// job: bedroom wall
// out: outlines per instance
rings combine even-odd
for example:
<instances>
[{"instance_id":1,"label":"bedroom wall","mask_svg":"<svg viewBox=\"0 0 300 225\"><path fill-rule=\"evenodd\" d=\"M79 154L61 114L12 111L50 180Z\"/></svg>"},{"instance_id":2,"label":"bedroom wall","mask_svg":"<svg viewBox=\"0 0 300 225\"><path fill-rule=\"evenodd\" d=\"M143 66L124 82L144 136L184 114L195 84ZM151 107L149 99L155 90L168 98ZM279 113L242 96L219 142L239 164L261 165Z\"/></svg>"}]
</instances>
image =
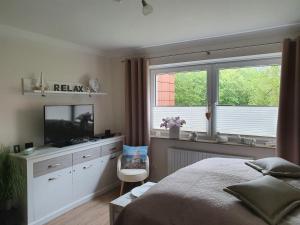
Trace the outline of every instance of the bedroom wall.
<instances>
[{"instance_id":1,"label":"bedroom wall","mask_svg":"<svg viewBox=\"0 0 300 225\"><path fill-rule=\"evenodd\" d=\"M152 159L151 167L150 180L156 182L168 175L168 169L167 162L168 164L167 153L169 147L173 147L185 149L190 150L197 150L205 152L218 153L237 156L242 156L257 159L266 157L275 156L275 149L269 148L256 147L240 146L229 144L206 143L204 142L193 142L181 140L173 140L162 138L151 138L151 161Z\"/></svg>"},{"instance_id":2,"label":"bedroom wall","mask_svg":"<svg viewBox=\"0 0 300 225\"><path fill-rule=\"evenodd\" d=\"M280 42L285 38L292 38L300 34L300 25L294 25L296 26L282 27L269 30L236 34L228 36L210 38L174 44L151 47L140 48L134 51L124 51L122 55L119 57L120 52L115 53L111 53L112 59L112 69L113 83L117 90L114 94L113 98L114 102L113 106L118 118L118 128L120 131L124 131L125 119L125 107L124 103L125 99L124 93L125 89L124 82L124 64L121 60L128 57L133 57L142 56L150 59L150 66L157 66L178 63L214 59L264 54L280 52L282 47ZM224 48L228 50L212 51L210 55L203 53L199 53L187 54L193 52L218 49L224 49ZM240 46L248 46L248 47L233 49L231 49ZM261 46L251 47L251 45L259 45ZM260 44L266 44L264 47ZM159 57L161 56L169 56L167 57ZM274 44L268 44L269 43L276 43Z\"/></svg>"},{"instance_id":3,"label":"bedroom wall","mask_svg":"<svg viewBox=\"0 0 300 225\"><path fill-rule=\"evenodd\" d=\"M15 33L8 35L0 30L0 76L1 80L0 85L0 144L10 145L19 144L23 146L25 142L33 141L37 145L43 144L43 105L50 104L95 104L95 132L99 133L109 128L114 130L114 120L112 112L113 107L112 96L113 92L110 71L111 67L110 60L86 49L81 49L80 47L54 40L44 38L28 38L21 34ZM42 71L47 80L63 82L73 82L78 83L91 77L100 79L102 89L109 94L106 96L99 96L90 98L87 96L48 96L44 98L40 96L25 96L21 94L21 77L38 77Z\"/></svg>"},{"instance_id":4,"label":"bedroom wall","mask_svg":"<svg viewBox=\"0 0 300 225\"><path fill-rule=\"evenodd\" d=\"M127 56L144 56L150 59L150 66L158 66L166 64L189 62L210 59L233 57L280 52L282 47L280 43L272 44L267 43L279 42L288 37L292 38L300 34L300 25L290 27L284 27L267 31L251 32L244 34L239 34L223 37L213 38L181 43L140 49L135 52L128 52ZM167 147L176 146L188 149L199 149L210 152L220 152L226 154L232 154L244 156L249 156L256 158L271 156L275 155L275 150L266 148L252 148L241 146L237 146L203 143L199 142L197 143L185 141L178 141L156 138L151 138L151 180L157 181L167 175ZM118 92L113 95L114 103L113 107L118 119L118 130L124 131L125 121L125 103L124 93L125 89L124 82L124 65L121 61L126 55L122 57L116 58L112 61L112 67L113 83L118 85ZM216 49L231 48L239 46L247 46L261 44L268 44L264 46L239 48L230 50L218 51L213 52L209 55L203 53L178 55L178 56L161 57L159 56L179 54L204 50L211 50Z\"/></svg>"},{"instance_id":5,"label":"bedroom wall","mask_svg":"<svg viewBox=\"0 0 300 225\"><path fill-rule=\"evenodd\" d=\"M120 58L112 58L111 61L111 72L112 76L113 92L113 113L115 121L115 130L124 134L125 132L125 75L125 70L124 63L122 63Z\"/></svg>"}]
</instances>

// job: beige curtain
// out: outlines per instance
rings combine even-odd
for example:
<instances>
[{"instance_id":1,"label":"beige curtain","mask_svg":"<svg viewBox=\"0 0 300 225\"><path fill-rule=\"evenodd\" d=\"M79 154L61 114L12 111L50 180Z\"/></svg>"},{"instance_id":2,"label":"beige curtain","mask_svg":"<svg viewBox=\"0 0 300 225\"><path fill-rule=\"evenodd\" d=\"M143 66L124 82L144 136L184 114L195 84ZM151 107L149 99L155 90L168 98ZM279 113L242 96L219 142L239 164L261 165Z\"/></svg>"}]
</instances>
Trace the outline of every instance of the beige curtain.
<instances>
[{"instance_id":1,"label":"beige curtain","mask_svg":"<svg viewBox=\"0 0 300 225\"><path fill-rule=\"evenodd\" d=\"M125 63L126 87L126 97L125 95L126 103L126 144L133 146L149 145L149 99L148 88L147 88L149 76L148 75L148 60L141 58L127 59Z\"/></svg>"},{"instance_id":2,"label":"beige curtain","mask_svg":"<svg viewBox=\"0 0 300 225\"><path fill-rule=\"evenodd\" d=\"M283 47L282 62L281 83L280 92L279 113L278 118L277 141L277 152L279 156L297 164L300 164L300 36L296 40L292 40L288 39L284 40Z\"/></svg>"}]
</instances>

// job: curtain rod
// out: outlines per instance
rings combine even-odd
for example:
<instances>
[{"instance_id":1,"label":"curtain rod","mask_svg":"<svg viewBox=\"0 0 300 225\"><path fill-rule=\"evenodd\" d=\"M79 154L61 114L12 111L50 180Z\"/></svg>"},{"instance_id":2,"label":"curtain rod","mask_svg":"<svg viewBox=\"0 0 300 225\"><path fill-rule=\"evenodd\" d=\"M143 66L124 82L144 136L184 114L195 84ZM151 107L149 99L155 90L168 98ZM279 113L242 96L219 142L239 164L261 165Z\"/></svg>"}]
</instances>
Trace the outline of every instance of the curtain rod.
<instances>
[{"instance_id":1,"label":"curtain rod","mask_svg":"<svg viewBox=\"0 0 300 225\"><path fill-rule=\"evenodd\" d=\"M205 53L208 55L210 55L212 51L213 52L222 51L238 49L252 47L266 46L269 45L279 44L283 43L279 41L277 42L272 42L260 44L254 45L248 45L233 47L223 48L207 50L194 51L182 53L171 54L167 55L156 56L145 58L148 59L154 59L165 58L178 56L194 54ZM124 59L120 61L122 62L126 62L126 59Z\"/></svg>"}]
</instances>

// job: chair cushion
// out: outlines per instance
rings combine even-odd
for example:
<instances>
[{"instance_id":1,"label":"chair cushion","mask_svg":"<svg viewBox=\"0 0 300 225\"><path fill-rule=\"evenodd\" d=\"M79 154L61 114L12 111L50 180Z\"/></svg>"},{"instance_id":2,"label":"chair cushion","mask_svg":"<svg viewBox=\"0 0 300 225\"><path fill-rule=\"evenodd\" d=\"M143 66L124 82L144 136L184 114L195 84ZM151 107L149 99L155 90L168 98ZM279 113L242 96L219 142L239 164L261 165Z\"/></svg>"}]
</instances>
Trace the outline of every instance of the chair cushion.
<instances>
[{"instance_id":1,"label":"chair cushion","mask_svg":"<svg viewBox=\"0 0 300 225\"><path fill-rule=\"evenodd\" d=\"M121 162L121 169L146 169L146 162L147 158L148 146L139 146L135 147L124 145L123 148L123 152Z\"/></svg>"},{"instance_id":2,"label":"chair cushion","mask_svg":"<svg viewBox=\"0 0 300 225\"><path fill-rule=\"evenodd\" d=\"M148 175L147 171L144 169L121 169L118 173L119 179L126 182L137 182L142 181L146 179Z\"/></svg>"},{"instance_id":3,"label":"chair cushion","mask_svg":"<svg viewBox=\"0 0 300 225\"><path fill-rule=\"evenodd\" d=\"M121 173L122 173L127 176L131 176L131 175L133 176L143 174L148 172L144 169L121 169Z\"/></svg>"},{"instance_id":4,"label":"chair cushion","mask_svg":"<svg viewBox=\"0 0 300 225\"><path fill-rule=\"evenodd\" d=\"M258 160L245 162L245 164L257 170L265 175L271 175L277 177L292 177L299 178L300 176L300 166L297 165L290 162L279 157L270 157L261 159Z\"/></svg>"}]
</instances>

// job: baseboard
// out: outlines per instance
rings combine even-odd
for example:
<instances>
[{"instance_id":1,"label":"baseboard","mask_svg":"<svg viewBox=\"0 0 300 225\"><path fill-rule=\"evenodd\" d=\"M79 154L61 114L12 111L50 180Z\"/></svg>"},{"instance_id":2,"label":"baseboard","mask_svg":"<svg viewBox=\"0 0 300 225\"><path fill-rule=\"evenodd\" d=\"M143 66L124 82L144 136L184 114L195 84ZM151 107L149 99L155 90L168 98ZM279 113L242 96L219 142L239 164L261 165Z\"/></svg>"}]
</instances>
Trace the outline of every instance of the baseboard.
<instances>
[{"instance_id":1,"label":"baseboard","mask_svg":"<svg viewBox=\"0 0 300 225\"><path fill-rule=\"evenodd\" d=\"M64 207L59 209L60 210L55 211L40 219L32 222L27 225L42 225L52 220L69 211L72 209L81 205L88 202L97 196L104 194L107 192L108 192L120 185L120 181L116 183L112 184L92 194L86 196L69 204Z\"/></svg>"}]
</instances>

